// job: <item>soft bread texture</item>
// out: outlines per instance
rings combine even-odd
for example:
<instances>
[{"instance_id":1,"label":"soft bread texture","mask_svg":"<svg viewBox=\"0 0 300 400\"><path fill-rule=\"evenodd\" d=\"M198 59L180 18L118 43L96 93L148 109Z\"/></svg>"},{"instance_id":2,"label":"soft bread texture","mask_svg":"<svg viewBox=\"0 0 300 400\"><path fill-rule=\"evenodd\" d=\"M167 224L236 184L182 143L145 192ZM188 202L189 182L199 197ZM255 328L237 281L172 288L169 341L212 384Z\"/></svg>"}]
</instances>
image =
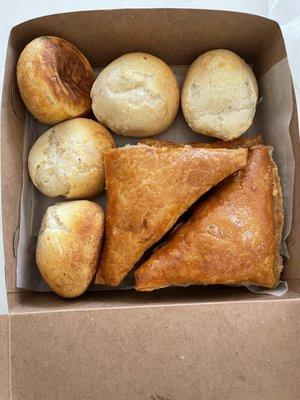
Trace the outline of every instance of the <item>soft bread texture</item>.
<instances>
[{"instance_id":1,"label":"soft bread texture","mask_svg":"<svg viewBox=\"0 0 300 400\"><path fill-rule=\"evenodd\" d=\"M44 36L35 39L28 44L21 53L17 66L17 80L19 91L24 103L33 116L43 123L51 125L56 124L64 120L85 115L91 110L90 90L95 79L92 69L88 61L85 57L75 46L63 39L52 36Z\"/></svg>"},{"instance_id":2,"label":"soft bread texture","mask_svg":"<svg viewBox=\"0 0 300 400\"><path fill-rule=\"evenodd\" d=\"M34 144L29 154L28 161L29 173L33 183L41 192L50 197L62 195L68 199L81 198L90 198L100 193L105 187L105 178L103 158L103 152L116 146L111 134L102 126L98 123L92 120L83 118L77 118L60 123L44 133Z\"/></svg>"},{"instance_id":3,"label":"soft bread texture","mask_svg":"<svg viewBox=\"0 0 300 400\"><path fill-rule=\"evenodd\" d=\"M184 116L189 125L195 132L225 140L230 140L238 137L246 131L252 123L255 114L258 97L258 89L256 79L250 67L236 54L228 50L219 49L206 52L196 59L188 71L182 88L181 103Z\"/></svg>"},{"instance_id":4,"label":"soft bread texture","mask_svg":"<svg viewBox=\"0 0 300 400\"><path fill-rule=\"evenodd\" d=\"M229 149L242 148L250 148L262 144L262 139L261 135L257 135L252 137L243 137L231 140L226 142L221 140L219 141L208 143L197 142L195 143L189 143L190 146L196 148L225 148ZM180 148L186 146L187 144L171 142L172 141L164 141L145 138L147 139L141 139L139 143L160 148L158 147Z\"/></svg>"},{"instance_id":5,"label":"soft bread texture","mask_svg":"<svg viewBox=\"0 0 300 400\"><path fill-rule=\"evenodd\" d=\"M94 84L91 92L93 112L99 121L117 134L128 136L149 136L157 134L167 129L175 119L178 110L180 97L178 84L175 76L171 69L163 61L156 57L145 53L129 53L117 59L110 64L102 71L101 71Z\"/></svg>"},{"instance_id":6,"label":"soft bread texture","mask_svg":"<svg viewBox=\"0 0 300 400\"><path fill-rule=\"evenodd\" d=\"M150 246L156 243L166 232L170 230L177 220L199 197L232 173L245 166L247 155L247 149L228 150L224 149L195 149L189 146L175 149L150 147L143 145L139 145L115 149L106 152L104 157L106 174L107 206L106 235L104 247L98 270L96 276L95 283L115 286L120 284L123 279Z\"/></svg>"},{"instance_id":7,"label":"soft bread texture","mask_svg":"<svg viewBox=\"0 0 300 400\"><path fill-rule=\"evenodd\" d=\"M282 267L280 253L280 245L283 223L283 205L281 188L277 168L272 159L268 147L258 147L250 150L246 168L238 172L219 185L213 192L208 199L198 205L190 219L176 230L167 243L159 248L135 273L136 289L140 291L148 291L172 285L211 284L243 285L250 284L259 285L272 288L278 285Z\"/></svg>"},{"instance_id":8,"label":"soft bread texture","mask_svg":"<svg viewBox=\"0 0 300 400\"><path fill-rule=\"evenodd\" d=\"M38 238L36 253L36 261L42 276L49 286L59 295L68 298L79 296L87 289L92 280L96 270L103 235L104 225L104 214L100 206L90 201L82 200L58 203L48 208L43 218Z\"/></svg>"}]
</instances>

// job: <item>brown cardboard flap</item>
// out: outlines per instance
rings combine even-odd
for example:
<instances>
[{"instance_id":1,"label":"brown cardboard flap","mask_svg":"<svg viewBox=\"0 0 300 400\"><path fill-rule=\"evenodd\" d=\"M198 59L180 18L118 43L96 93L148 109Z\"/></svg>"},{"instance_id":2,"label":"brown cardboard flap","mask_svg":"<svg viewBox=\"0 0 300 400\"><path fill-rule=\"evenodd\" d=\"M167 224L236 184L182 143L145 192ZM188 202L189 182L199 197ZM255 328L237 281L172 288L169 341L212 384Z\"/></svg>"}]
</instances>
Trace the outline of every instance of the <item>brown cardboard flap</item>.
<instances>
[{"instance_id":1,"label":"brown cardboard flap","mask_svg":"<svg viewBox=\"0 0 300 400\"><path fill-rule=\"evenodd\" d=\"M9 315L0 315L0 400L8 400L9 398L10 375L9 360Z\"/></svg>"},{"instance_id":2,"label":"brown cardboard flap","mask_svg":"<svg viewBox=\"0 0 300 400\"><path fill-rule=\"evenodd\" d=\"M27 43L34 38L41 35L57 35L69 40L81 49L95 67L103 67L119 55L132 51L145 51L161 57L168 63L174 65L190 64L198 55L207 50L215 48L227 48L235 51L253 65L255 72L259 76L280 60L286 56L283 40L278 24L268 19L247 14L221 11L166 9L124 10L82 12L53 15L28 21L13 28L9 39L2 102L2 184L4 244L7 287L9 292L15 291L15 244L19 223L19 209L21 185L22 158L25 117L24 107L16 90L15 67L19 54ZM291 255L291 277L300 276L300 269L296 268L295 258L297 251L295 245ZM295 154L299 154L298 133L297 126L294 122L291 126ZM294 217L294 227L300 226L298 222L300 216L297 212ZM294 228L294 242L298 243L299 232ZM298 159L296 168L300 168Z\"/></svg>"},{"instance_id":3,"label":"brown cardboard flap","mask_svg":"<svg viewBox=\"0 0 300 400\"><path fill-rule=\"evenodd\" d=\"M214 303L186 306L129 307L125 308L82 311L11 314L12 400L79 400L83 399L122 400L168 400L214 400L218 399L243 400L298 400L300 391L299 367L300 329L300 301L271 301L261 302L221 304Z\"/></svg>"},{"instance_id":4,"label":"brown cardboard flap","mask_svg":"<svg viewBox=\"0 0 300 400\"><path fill-rule=\"evenodd\" d=\"M170 65L190 64L199 54L208 50L218 48L226 48L235 51L251 63L255 63L263 47L270 46L270 40L277 31L276 43L281 34L277 23L265 18L242 13L218 11L183 9L130 9L126 10L93 11L58 14L30 20L15 27L12 32L16 49L19 53L29 41L38 36L45 35L53 35L60 36L70 41L80 48L95 67L103 67L122 54L134 51L145 51L162 58ZM272 64L283 58L284 45L272 59Z\"/></svg>"}]
</instances>

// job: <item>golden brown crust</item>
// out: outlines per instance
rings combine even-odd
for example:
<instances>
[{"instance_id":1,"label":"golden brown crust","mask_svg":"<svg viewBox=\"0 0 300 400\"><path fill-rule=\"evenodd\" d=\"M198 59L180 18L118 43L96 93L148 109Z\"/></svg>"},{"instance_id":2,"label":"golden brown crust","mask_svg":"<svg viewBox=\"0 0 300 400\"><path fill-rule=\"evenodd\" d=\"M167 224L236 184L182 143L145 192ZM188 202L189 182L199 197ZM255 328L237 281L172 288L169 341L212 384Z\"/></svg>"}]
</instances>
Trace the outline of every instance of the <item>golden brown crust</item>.
<instances>
[{"instance_id":1,"label":"golden brown crust","mask_svg":"<svg viewBox=\"0 0 300 400\"><path fill-rule=\"evenodd\" d=\"M63 39L52 36L43 36L34 40L27 45L21 54L17 66L17 80L20 93L23 100L29 111L40 121L47 124L55 124L70 118L86 115L91 109L91 105L90 90L95 79L93 71L88 61L84 56L75 46Z\"/></svg>"},{"instance_id":2,"label":"golden brown crust","mask_svg":"<svg viewBox=\"0 0 300 400\"><path fill-rule=\"evenodd\" d=\"M136 284L136 289L142 291L148 291L172 285L213 284L244 285L250 283L272 288L278 285L281 268L281 261L279 251L283 220L282 196L277 169L270 156L268 147L261 146L251 150L246 168L240 171L219 186L206 201L199 205L187 223L177 229L167 243L161 247L135 272Z\"/></svg>"},{"instance_id":3,"label":"golden brown crust","mask_svg":"<svg viewBox=\"0 0 300 400\"><path fill-rule=\"evenodd\" d=\"M228 141L224 141L220 140L215 142L205 143L199 142L193 143L189 143L189 145L195 148L224 148L228 149L243 148L250 148L262 144L262 139L261 135L256 135L252 137L242 137ZM177 148L183 147L187 144L177 143L169 141L164 141L145 138L147 139L141 139L140 142L142 144L158 147L168 147L172 148L176 147Z\"/></svg>"},{"instance_id":4,"label":"golden brown crust","mask_svg":"<svg viewBox=\"0 0 300 400\"><path fill-rule=\"evenodd\" d=\"M69 298L78 296L86 290L95 274L103 235L104 225L104 214L100 206L90 201L82 200L80 201L73 201L57 204L48 208L43 218L37 244L36 257L37 264L44 279L53 290L58 294L64 297Z\"/></svg>"},{"instance_id":5,"label":"golden brown crust","mask_svg":"<svg viewBox=\"0 0 300 400\"><path fill-rule=\"evenodd\" d=\"M106 239L96 278L96 283L105 283L114 286L118 285L147 249L161 238L174 224L181 215L203 194L230 174L245 166L247 154L247 149L228 150L220 149L195 149L189 146L176 149L158 148L141 145L110 150L104 155L107 190L107 210Z\"/></svg>"},{"instance_id":6,"label":"golden brown crust","mask_svg":"<svg viewBox=\"0 0 300 400\"><path fill-rule=\"evenodd\" d=\"M277 255L277 259L274 263L274 269L280 273L282 269L282 263L280 253L280 249L281 243L282 233L284 222L284 216L283 199L282 190L279 177L277 165L275 163L272 158L272 149L269 148L270 160L271 160L270 164L270 168L272 176L273 191L274 209L274 238L275 248L278 249Z\"/></svg>"}]
</instances>

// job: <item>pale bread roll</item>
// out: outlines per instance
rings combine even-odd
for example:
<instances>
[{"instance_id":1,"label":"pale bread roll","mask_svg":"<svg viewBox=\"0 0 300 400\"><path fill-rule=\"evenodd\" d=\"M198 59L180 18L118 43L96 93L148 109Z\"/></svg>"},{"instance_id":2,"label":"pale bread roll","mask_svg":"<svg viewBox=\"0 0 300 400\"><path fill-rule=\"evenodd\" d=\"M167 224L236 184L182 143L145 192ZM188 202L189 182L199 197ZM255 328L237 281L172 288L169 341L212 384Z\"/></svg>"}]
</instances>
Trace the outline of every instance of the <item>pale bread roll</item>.
<instances>
[{"instance_id":1,"label":"pale bread roll","mask_svg":"<svg viewBox=\"0 0 300 400\"><path fill-rule=\"evenodd\" d=\"M154 135L164 131L171 125L175 118L179 107L179 87L175 76L170 67L157 57L144 53L129 53L118 58L101 71L94 84L91 92L93 112L98 120L117 134L128 136L138 136L142 137Z\"/></svg>"},{"instance_id":2,"label":"pale bread roll","mask_svg":"<svg viewBox=\"0 0 300 400\"><path fill-rule=\"evenodd\" d=\"M219 49L206 52L196 59L188 70L182 90L181 103L184 116L192 130L203 135L212 136L224 140L230 140L238 137L246 131L252 123L255 114L258 97L258 89L256 79L251 69L244 60L234 53L228 50Z\"/></svg>"},{"instance_id":3,"label":"pale bread roll","mask_svg":"<svg viewBox=\"0 0 300 400\"><path fill-rule=\"evenodd\" d=\"M29 111L40 121L46 124L52 125L71 118L86 115L91 109L90 90L95 79L93 71L88 61L85 57L75 46L63 39L52 36L43 36L35 39L28 44L21 53L17 66L17 80L19 91L24 102Z\"/></svg>"},{"instance_id":4,"label":"pale bread roll","mask_svg":"<svg viewBox=\"0 0 300 400\"><path fill-rule=\"evenodd\" d=\"M31 179L35 186L45 195L51 197L62 195L68 199L81 198L90 198L99 194L105 187L105 177L103 159L103 153L107 150L116 147L112 135L99 123L89 119L83 118L75 118L61 123L51 128L38 138L31 149L28 158L28 168Z\"/></svg>"},{"instance_id":5,"label":"pale bread roll","mask_svg":"<svg viewBox=\"0 0 300 400\"><path fill-rule=\"evenodd\" d=\"M87 289L93 278L95 273L100 251L104 228L104 214L100 206L90 201L84 200L79 200L61 203L58 203L48 208L43 218L38 238L36 252L36 261L42 276L48 285L59 295L68 298L76 297L80 295Z\"/></svg>"}]
</instances>

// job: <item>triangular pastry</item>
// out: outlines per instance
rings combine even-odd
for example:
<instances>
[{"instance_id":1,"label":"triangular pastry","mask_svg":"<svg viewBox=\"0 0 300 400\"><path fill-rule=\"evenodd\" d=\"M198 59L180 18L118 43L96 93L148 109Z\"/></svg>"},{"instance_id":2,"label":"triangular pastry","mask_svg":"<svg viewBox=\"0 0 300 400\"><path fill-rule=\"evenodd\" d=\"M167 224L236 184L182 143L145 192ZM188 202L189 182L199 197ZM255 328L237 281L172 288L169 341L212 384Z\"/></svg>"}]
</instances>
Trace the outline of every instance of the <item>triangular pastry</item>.
<instances>
[{"instance_id":1,"label":"triangular pastry","mask_svg":"<svg viewBox=\"0 0 300 400\"><path fill-rule=\"evenodd\" d=\"M166 244L157 249L149 259L135 272L136 284L136 289L142 291L148 291L172 285L211 284L243 285L250 284L259 285L272 288L278 286L281 269L280 244L283 222L283 210L281 189L277 169L269 153L269 147L260 146L249 151L249 156L246 168L238 172L219 185L210 195L208 199L199 204L189 220L177 229Z\"/></svg>"},{"instance_id":2,"label":"triangular pastry","mask_svg":"<svg viewBox=\"0 0 300 400\"><path fill-rule=\"evenodd\" d=\"M154 244L174 225L177 220L199 197L232 173L245 166L248 151L244 149L229 150L225 149L195 149L189 146L174 149L150 147L143 145L122 147L106 152L104 158L106 175L107 199L106 238L95 282L99 284L118 285L150 246Z\"/></svg>"},{"instance_id":3,"label":"triangular pastry","mask_svg":"<svg viewBox=\"0 0 300 400\"><path fill-rule=\"evenodd\" d=\"M250 137L240 137L232 140L226 141L219 140L214 142L204 143L200 142L190 143L189 145L195 148L225 148L229 149L242 148L250 148L262 144L262 139L261 135L258 135ZM140 139L140 143L156 147L168 147L172 148L177 147L184 147L186 144L167 141L157 140L149 138Z\"/></svg>"}]
</instances>

